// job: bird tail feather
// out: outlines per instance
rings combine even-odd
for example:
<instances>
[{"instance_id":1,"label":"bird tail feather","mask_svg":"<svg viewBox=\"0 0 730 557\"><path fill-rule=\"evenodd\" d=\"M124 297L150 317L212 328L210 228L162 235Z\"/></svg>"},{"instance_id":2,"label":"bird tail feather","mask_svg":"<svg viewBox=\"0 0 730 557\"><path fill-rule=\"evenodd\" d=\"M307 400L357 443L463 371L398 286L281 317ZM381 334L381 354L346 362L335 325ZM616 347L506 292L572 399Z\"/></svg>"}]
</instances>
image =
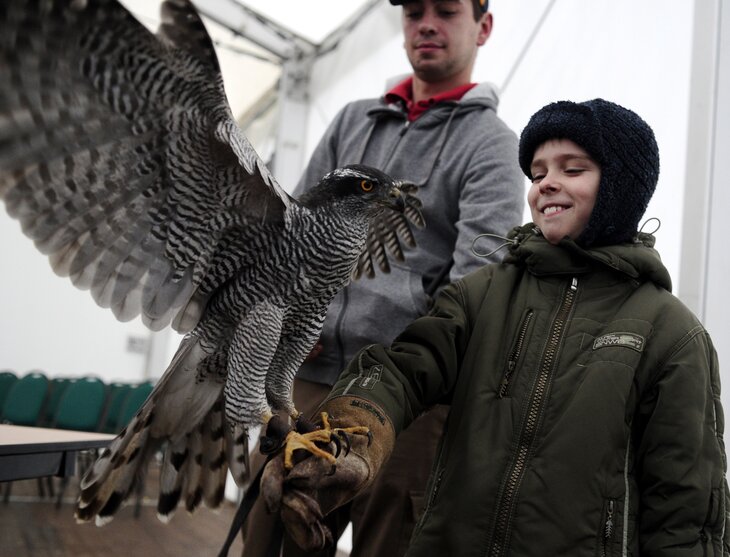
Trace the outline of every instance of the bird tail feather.
<instances>
[{"instance_id":1,"label":"bird tail feather","mask_svg":"<svg viewBox=\"0 0 730 557\"><path fill-rule=\"evenodd\" d=\"M225 370L210 379L191 382L189 374L195 374L199 363L208 355L195 335L188 335L183 340L172 362L148 398L127 426L102 453L81 482L79 499L75 513L77 521L86 522L95 518L98 526L109 522L121 505L142 482L149 462L161 448L164 452L160 474L160 493L158 503L158 515L163 522L171 518L183 491L186 495L186 505L193 511L202 499L208 506L215 507L221 503L227 471L223 429L223 381ZM196 496L197 486L201 486L200 495Z\"/></svg>"}]
</instances>

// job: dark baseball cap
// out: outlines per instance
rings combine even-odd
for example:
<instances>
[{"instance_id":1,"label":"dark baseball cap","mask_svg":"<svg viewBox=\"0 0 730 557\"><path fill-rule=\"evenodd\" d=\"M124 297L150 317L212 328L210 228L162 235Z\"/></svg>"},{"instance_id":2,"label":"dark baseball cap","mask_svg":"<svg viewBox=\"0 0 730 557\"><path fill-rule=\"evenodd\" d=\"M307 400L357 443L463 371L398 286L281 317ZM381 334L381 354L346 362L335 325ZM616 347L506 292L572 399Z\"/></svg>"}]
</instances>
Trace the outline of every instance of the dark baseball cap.
<instances>
[{"instance_id":1,"label":"dark baseball cap","mask_svg":"<svg viewBox=\"0 0 730 557\"><path fill-rule=\"evenodd\" d=\"M476 4L481 11L484 12L488 11L488 4L489 4L488 0L473 0L474 4ZM415 0L390 0L390 3L395 6L402 5Z\"/></svg>"}]
</instances>

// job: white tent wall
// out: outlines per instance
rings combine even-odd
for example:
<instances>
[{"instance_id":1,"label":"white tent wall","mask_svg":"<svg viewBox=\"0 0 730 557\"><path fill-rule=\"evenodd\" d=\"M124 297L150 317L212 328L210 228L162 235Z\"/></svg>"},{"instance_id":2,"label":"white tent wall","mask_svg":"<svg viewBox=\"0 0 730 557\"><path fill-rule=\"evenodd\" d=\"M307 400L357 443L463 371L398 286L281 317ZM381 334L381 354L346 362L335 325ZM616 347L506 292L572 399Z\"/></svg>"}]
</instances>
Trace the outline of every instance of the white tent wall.
<instances>
[{"instance_id":1,"label":"white tent wall","mask_svg":"<svg viewBox=\"0 0 730 557\"><path fill-rule=\"evenodd\" d=\"M730 174L719 158L730 151L730 9L721 10L722 0L693 2L654 0L595 0L491 0L495 28L486 45L481 49L474 72L475 81L491 81L501 89L499 114L518 134L533 112L549 102L564 99L580 101L602 96L637 111L654 128L661 154L661 172L657 191L645 216L661 220L656 244L672 277L675 293L693 309L710 331L725 369L730 358L730 325L725 317L730 313L730 296L723 280L730 275L730 257L720 251L722 218L730 207ZM409 71L400 33L400 11L383 2L336 51L316 62L310 87L311 103L305 151L310 154L328 123L346 102L365 96L378 96L392 76ZM707 179L697 211L685 209L685 197L693 202L698 179ZM710 65L699 73L707 81L704 88L691 87L699 72L693 65ZM730 407L730 372L723 376L725 408ZM695 174L686 153L706 158L699 163L702 174ZM680 277L687 277L688 284L680 285Z\"/></svg>"},{"instance_id":2,"label":"white tent wall","mask_svg":"<svg viewBox=\"0 0 730 557\"><path fill-rule=\"evenodd\" d=\"M647 0L639 3L623 0L586 2L582 0L491 0L495 23L492 36L480 52L474 74L475 81L490 81L501 89L499 114L518 134L532 113L548 102L564 99L580 101L598 97L610 99L633 109L644 117L655 130L662 154L662 167L659 189L646 214L661 219L658 245L674 280L678 279L682 205L676 201L682 198L685 162L693 4L676 0L670 10L662 0ZM315 63L310 89L311 105L305 152L311 153L326 126L345 103L353 99L382 94L386 81L395 75L409 71L400 33L400 11L384 2L332 53ZM520 56L537 25L541 26L525 55Z\"/></svg>"},{"instance_id":3,"label":"white tent wall","mask_svg":"<svg viewBox=\"0 0 730 557\"><path fill-rule=\"evenodd\" d=\"M153 334L137 319L128 323L119 323L110 311L96 306L88 293L73 288L69 280L54 275L46 258L34 249L31 242L21 233L19 223L9 218L3 207L0 211L0 258L3 262L0 276L0 369L9 369L21 374L37 369L51 376L75 377L85 375L96 375L107 381L136 381L160 376L169 360L168 344L178 344L178 335L167 330ZM266 56L265 52L217 25L208 22L208 30L216 42L219 61L223 72L230 104L234 115L242 113L260 93L275 85L280 71L278 65L239 53L245 51ZM159 22L159 2L146 0L121 0L143 24L154 30Z\"/></svg>"},{"instance_id":4,"label":"white tent wall","mask_svg":"<svg viewBox=\"0 0 730 557\"><path fill-rule=\"evenodd\" d=\"M0 277L0 369L9 369L20 375L37 368L50 376L74 377L84 375L96 375L106 380L137 381L142 379L146 358L146 347L149 333L139 320L120 324L110 311L96 307L88 293L73 288L68 279L54 276L46 257L34 250L30 241L21 234L19 224L9 218L3 210L0 216L0 258L3 262Z\"/></svg>"},{"instance_id":5,"label":"white tent wall","mask_svg":"<svg viewBox=\"0 0 730 557\"><path fill-rule=\"evenodd\" d=\"M658 191L646 214L661 219L657 245L675 283L675 292L683 293L679 283L683 258L680 248L685 232L700 225L696 222L683 222L693 39L694 3L680 0L594 0L490 0L495 19L494 33L481 51L475 69L475 80L492 82L503 89L499 114L518 134L533 112L548 102L561 99L584 100L599 96L621 103L639 112L654 127L662 154L662 168ZM4 313L0 323L0 367L22 372L39 367L52 375L98 374L105 379L141 379L149 369L152 376L159 375L178 336L163 331L160 342L147 342L152 338L138 320L125 324L118 323L109 311L96 307L87 293L73 289L66 280L53 276L45 257L37 253L12 220L0 210L0 256L4 262L0 280L0 303ZM356 98L381 95L388 79L409 71L400 30L400 11L383 0L333 51L314 62L308 93L310 101L302 160L306 161L328 123L345 103ZM720 348L730 345L730 334L719 315L726 315L730 304L722 294L719 272L727 260L720 258L716 241L706 264L711 273L702 275L700 286L707 284L704 306L708 312L708 327ZM224 68L229 98L245 92L246 81L229 79ZM727 194L717 191L713 203L728 207ZM728 147L727 131L717 126L717 140ZM715 151L715 182L720 178L719 151ZM719 235L719 212L716 208L713 233ZM293 179L282 185L291 190ZM235 68L235 59L226 63Z\"/></svg>"},{"instance_id":6,"label":"white tent wall","mask_svg":"<svg viewBox=\"0 0 730 557\"><path fill-rule=\"evenodd\" d=\"M714 63L707 70L706 85L700 87L693 99L692 108L705 116L697 119L709 123L690 135L690 148L698 138L706 138L707 152L697 154L698 161L688 160L685 199L691 200L702 192L702 206L695 219L685 224L682 265L683 276L696 274L696 282L691 282L679 292L680 298L689 297L690 306L697 311L711 335L718 352L723 382L723 403L726 413L730 406L730 290L725 282L730 276L730 257L726 244L727 220L730 207L730 167L726 159L730 153L730 5L724 0L713 0L698 6L698 11L704 19L695 23L695 28L714 36L707 46L708 51L697 49L695 57L695 69L698 56L706 56ZM688 257L698 252L703 255L699 260ZM694 299L698 300L696 305L690 303Z\"/></svg>"}]
</instances>

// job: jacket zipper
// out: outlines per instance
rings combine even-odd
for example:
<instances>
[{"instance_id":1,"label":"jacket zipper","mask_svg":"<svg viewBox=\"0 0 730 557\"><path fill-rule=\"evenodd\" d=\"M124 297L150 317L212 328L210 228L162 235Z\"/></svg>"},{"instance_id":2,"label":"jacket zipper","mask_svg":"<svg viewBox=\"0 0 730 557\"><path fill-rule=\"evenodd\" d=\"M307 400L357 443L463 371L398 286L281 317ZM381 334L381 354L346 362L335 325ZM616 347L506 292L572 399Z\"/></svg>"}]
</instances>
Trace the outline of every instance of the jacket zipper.
<instances>
[{"instance_id":1,"label":"jacket zipper","mask_svg":"<svg viewBox=\"0 0 730 557\"><path fill-rule=\"evenodd\" d=\"M575 300L578 280L574 277L564 295L560 306L551 326L549 335L542 356L538 375L528 405L528 410L520 436L516 456L509 471L499 502L492 542L489 554L494 557L504 556L510 535L510 528L517 494L537 431L539 420L546 401L546 397L550 384L566 324Z\"/></svg>"},{"instance_id":2,"label":"jacket zipper","mask_svg":"<svg viewBox=\"0 0 730 557\"><path fill-rule=\"evenodd\" d=\"M615 530L614 521L614 512L615 500L609 500L608 502L605 521L602 534L602 557L607 557L609 552L608 551L609 544L613 536Z\"/></svg>"},{"instance_id":3,"label":"jacket zipper","mask_svg":"<svg viewBox=\"0 0 730 557\"><path fill-rule=\"evenodd\" d=\"M508 360L506 369L499 387L498 398L504 398L508 392L510 382L520 356L528 328L533 316L533 313L530 309L525 316L520 327L517 339Z\"/></svg>"},{"instance_id":4,"label":"jacket zipper","mask_svg":"<svg viewBox=\"0 0 730 557\"><path fill-rule=\"evenodd\" d=\"M426 504L419 519L416 527L419 532L426 518L430 512L435 499L438 493L444 472L444 470L440 463L440 459L439 457L437 473L434 480L433 486L430 490Z\"/></svg>"}]
</instances>

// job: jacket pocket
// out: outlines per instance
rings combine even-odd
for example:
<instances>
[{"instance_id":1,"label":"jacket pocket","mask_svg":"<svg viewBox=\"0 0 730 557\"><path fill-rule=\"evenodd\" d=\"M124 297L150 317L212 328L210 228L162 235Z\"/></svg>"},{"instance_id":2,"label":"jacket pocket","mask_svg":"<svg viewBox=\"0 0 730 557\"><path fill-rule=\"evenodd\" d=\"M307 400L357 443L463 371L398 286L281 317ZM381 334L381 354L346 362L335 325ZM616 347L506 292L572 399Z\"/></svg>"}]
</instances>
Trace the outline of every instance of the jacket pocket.
<instances>
[{"instance_id":1,"label":"jacket pocket","mask_svg":"<svg viewBox=\"0 0 730 557\"><path fill-rule=\"evenodd\" d=\"M534 313L532 309L528 309L524 313L511 347L504 369L503 375L498 390L498 398L503 398L509 395L510 389L525 345L531 323L533 319Z\"/></svg>"}]
</instances>

